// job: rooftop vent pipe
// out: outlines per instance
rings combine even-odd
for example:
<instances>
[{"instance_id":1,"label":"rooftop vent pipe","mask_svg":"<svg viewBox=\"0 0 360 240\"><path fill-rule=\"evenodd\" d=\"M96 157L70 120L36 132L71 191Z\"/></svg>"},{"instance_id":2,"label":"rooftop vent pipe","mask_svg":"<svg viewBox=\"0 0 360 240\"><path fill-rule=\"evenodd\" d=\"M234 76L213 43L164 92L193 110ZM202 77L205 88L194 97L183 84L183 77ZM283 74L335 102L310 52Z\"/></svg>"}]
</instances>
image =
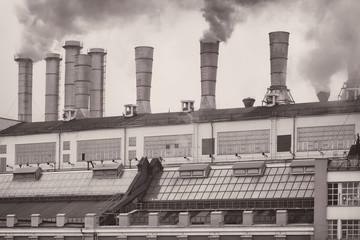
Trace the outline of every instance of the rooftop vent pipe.
<instances>
[{"instance_id":1,"label":"rooftop vent pipe","mask_svg":"<svg viewBox=\"0 0 360 240\"><path fill-rule=\"evenodd\" d=\"M65 50L65 101L64 106L65 110L68 109L75 109L75 56L79 54L81 49L82 49L82 45L80 41L75 41L69 40L71 41L65 41L65 45L64 43L63 47Z\"/></svg>"},{"instance_id":2,"label":"rooftop vent pipe","mask_svg":"<svg viewBox=\"0 0 360 240\"><path fill-rule=\"evenodd\" d=\"M317 93L317 96L320 102L327 102L329 98L330 94L330 92L328 91L321 91Z\"/></svg>"},{"instance_id":3,"label":"rooftop vent pipe","mask_svg":"<svg viewBox=\"0 0 360 240\"><path fill-rule=\"evenodd\" d=\"M91 68L91 56L87 54L80 54L76 56L75 70L76 68L75 87L75 100L76 114L76 118L87 118L89 114L89 106L90 90L91 80L90 82Z\"/></svg>"},{"instance_id":4,"label":"rooftop vent pipe","mask_svg":"<svg viewBox=\"0 0 360 240\"><path fill-rule=\"evenodd\" d=\"M201 69L201 97L200 110L207 109L216 109L215 93L216 87L216 80L218 60L219 48L219 41L213 42L206 42L200 41Z\"/></svg>"},{"instance_id":5,"label":"rooftop vent pipe","mask_svg":"<svg viewBox=\"0 0 360 240\"><path fill-rule=\"evenodd\" d=\"M88 117L94 118L103 117L104 113L104 94L105 72L105 57L107 53L104 49L100 48L93 48L88 51L89 56L90 54L92 58L91 82L90 97L90 116Z\"/></svg>"},{"instance_id":6,"label":"rooftop vent pipe","mask_svg":"<svg viewBox=\"0 0 360 240\"><path fill-rule=\"evenodd\" d=\"M59 94L59 82L60 62L62 59L59 54L55 53L49 53L45 55L46 67L46 82L45 105L45 121L57 121L58 119Z\"/></svg>"},{"instance_id":7,"label":"rooftop vent pipe","mask_svg":"<svg viewBox=\"0 0 360 240\"><path fill-rule=\"evenodd\" d=\"M153 60L153 47L145 46L135 47L136 74L137 101L136 106L137 104L137 113L151 113L150 97L151 89L152 72Z\"/></svg>"},{"instance_id":8,"label":"rooftop vent pipe","mask_svg":"<svg viewBox=\"0 0 360 240\"><path fill-rule=\"evenodd\" d=\"M252 107L253 107L255 100L256 99L252 98L248 97L249 98L246 98L242 100L244 104L245 108Z\"/></svg>"},{"instance_id":9,"label":"rooftop vent pipe","mask_svg":"<svg viewBox=\"0 0 360 240\"><path fill-rule=\"evenodd\" d=\"M290 89L287 89L286 82L287 62L288 56L289 34L290 33L286 32L279 31L269 33L270 49L271 85L267 92L263 101L267 106L271 106L279 104L284 104L295 103L290 93Z\"/></svg>"},{"instance_id":10,"label":"rooftop vent pipe","mask_svg":"<svg viewBox=\"0 0 360 240\"><path fill-rule=\"evenodd\" d=\"M24 122L32 122L32 83L33 67L33 63L32 59L26 56L20 55L16 55L15 60L18 64L19 68L18 69L18 120Z\"/></svg>"}]
</instances>

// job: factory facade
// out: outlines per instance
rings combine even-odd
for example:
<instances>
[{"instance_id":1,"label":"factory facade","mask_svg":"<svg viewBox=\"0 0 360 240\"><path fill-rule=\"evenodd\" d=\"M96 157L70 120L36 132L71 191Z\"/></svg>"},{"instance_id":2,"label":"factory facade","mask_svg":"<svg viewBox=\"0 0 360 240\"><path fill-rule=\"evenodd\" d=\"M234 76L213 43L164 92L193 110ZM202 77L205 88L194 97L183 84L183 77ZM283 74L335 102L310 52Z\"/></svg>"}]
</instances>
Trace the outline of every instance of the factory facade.
<instances>
[{"instance_id":1,"label":"factory facade","mask_svg":"<svg viewBox=\"0 0 360 240\"><path fill-rule=\"evenodd\" d=\"M253 99L244 99L245 107L230 109L216 109L215 88L219 43L201 43L201 101L199 110L195 110L193 100L182 101L181 112L151 114L150 99L153 47L139 47L135 49L136 63L137 105L127 104L125 116L103 117L104 49L93 49L87 54L79 54L82 46L78 41L67 41L64 47L66 51L65 90L65 107L62 121L58 121L57 90L59 55L47 54L47 102L45 122L31 122L31 107L19 103L19 123L0 131L0 209L0 239L219 239L360 239L360 159L360 143L355 139L360 130L359 80L352 79L338 101L327 101L329 94L325 92L317 93L321 102L295 103L286 84L286 64L289 33L283 32L270 33L271 83L261 106L253 107ZM19 85L31 79L30 59L18 57L19 67ZM19 100L31 96L31 88L19 88Z\"/></svg>"}]
</instances>

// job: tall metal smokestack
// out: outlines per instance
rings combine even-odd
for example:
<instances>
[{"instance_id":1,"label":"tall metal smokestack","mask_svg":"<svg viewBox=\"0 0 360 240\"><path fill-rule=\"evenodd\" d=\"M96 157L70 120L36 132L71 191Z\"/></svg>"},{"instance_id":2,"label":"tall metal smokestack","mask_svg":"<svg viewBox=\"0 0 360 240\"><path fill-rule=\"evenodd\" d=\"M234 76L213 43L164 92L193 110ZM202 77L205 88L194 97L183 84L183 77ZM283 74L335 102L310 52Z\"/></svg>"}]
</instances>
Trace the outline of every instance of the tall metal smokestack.
<instances>
[{"instance_id":1,"label":"tall metal smokestack","mask_svg":"<svg viewBox=\"0 0 360 240\"><path fill-rule=\"evenodd\" d=\"M59 54L55 53L49 53L45 55L46 67L46 82L45 105L45 121L57 121L58 119L59 94L60 62L62 59Z\"/></svg>"},{"instance_id":2,"label":"tall metal smokestack","mask_svg":"<svg viewBox=\"0 0 360 240\"><path fill-rule=\"evenodd\" d=\"M150 97L151 89L152 72L153 60L153 47L144 46L135 47L136 74L137 101L137 113L151 113Z\"/></svg>"},{"instance_id":3,"label":"tall metal smokestack","mask_svg":"<svg viewBox=\"0 0 360 240\"><path fill-rule=\"evenodd\" d=\"M287 62L288 56L289 34L288 32L277 31L269 33L270 49L271 85L267 92L263 101L269 106L272 106L276 104L284 104L295 103L290 93L290 89L287 89L286 82Z\"/></svg>"},{"instance_id":4,"label":"tall metal smokestack","mask_svg":"<svg viewBox=\"0 0 360 240\"><path fill-rule=\"evenodd\" d=\"M218 60L219 48L219 41L213 42L206 42L200 41L201 69L201 97L200 110L207 109L216 109L215 93L216 87L216 80Z\"/></svg>"},{"instance_id":5,"label":"tall metal smokestack","mask_svg":"<svg viewBox=\"0 0 360 240\"><path fill-rule=\"evenodd\" d=\"M91 84L90 95L90 113L89 117L92 118L103 117L104 113L104 95L105 73L105 63L106 51L101 48L93 48L88 51L89 56L90 54L92 58Z\"/></svg>"},{"instance_id":6,"label":"tall metal smokestack","mask_svg":"<svg viewBox=\"0 0 360 240\"><path fill-rule=\"evenodd\" d=\"M348 79L347 81L342 88L340 93L339 96L342 100L350 100L348 101L356 100L360 98L360 61L358 56L356 55L357 56L352 56L348 58L347 68L348 72Z\"/></svg>"},{"instance_id":7,"label":"tall metal smokestack","mask_svg":"<svg viewBox=\"0 0 360 240\"><path fill-rule=\"evenodd\" d=\"M75 102L76 114L76 118L87 118L89 114L89 106L90 90L91 80L90 82L91 70L91 56L87 54L80 54L76 55L76 59L75 68L76 72L75 79Z\"/></svg>"},{"instance_id":8,"label":"tall metal smokestack","mask_svg":"<svg viewBox=\"0 0 360 240\"><path fill-rule=\"evenodd\" d=\"M81 49L82 49L82 44L78 41L74 41L70 40L72 41L65 41L65 45L64 43L63 47L65 50L65 97L64 108L67 109L75 109L75 56L79 54Z\"/></svg>"},{"instance_id":9,"label":"tall metal smokestack","mask_svg":"<svg viewBox=\"0 0 360 240\"><path fill-rule=\"evenodd\" d=\"M20 55L15 56L15 60L18 64L19 68L18 69L18 120L24 122L32 122L32 84L33 66L33 62L31 58Z\"/></svg>"}]
</instances>

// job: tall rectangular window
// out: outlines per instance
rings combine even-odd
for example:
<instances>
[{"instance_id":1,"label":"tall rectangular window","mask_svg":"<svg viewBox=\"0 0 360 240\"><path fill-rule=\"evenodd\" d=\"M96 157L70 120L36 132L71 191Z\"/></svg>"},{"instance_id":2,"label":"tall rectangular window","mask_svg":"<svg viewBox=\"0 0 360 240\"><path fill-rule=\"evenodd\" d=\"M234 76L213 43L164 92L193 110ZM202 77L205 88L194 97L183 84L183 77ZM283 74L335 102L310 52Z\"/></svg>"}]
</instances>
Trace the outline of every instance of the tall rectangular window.
<instances>
[{"instance_id":1,"label":"tall rectangular window","mask_svg":"<svg viewBox=\"0 0 360 240\"><path fill-rule=\"evenodd\" d=\"M0 154L6 154L7 152L7 145L0 145Z\"/></svg>"},{"instance_id":2,"label":"tall rectangular window","mask_svg":"<svg viewBox=\"0 0 360 240\"><path fill-rule=\"evenodd\" d=\"M327 221L328 227L328 239L337 239L337 220L329 220Z\"/></svg>"},{"instance_id":3,"label":"tall rectangular window","mask_svg":"<svg viewBox=\"0 0 360 240\"><path fill-rule=\"evenodd\" d=\"M44 143L40 143L20 144L16 144L15 147L15 164L19 165L20 164L31 164L46 163L50 162L53 163L55 162L56 154L56 142L46 142Z\"/></svg>"},{"instance_id":4,"label":"tall rectangular window","mask_svg":"<svg viewBox=\"0 0 360 240\"><path fill-rule=\"evenodd\" d=\"M132 160L136 158L136 150L129 150L128 152L128 156L129 160Z\"/></svg>"},{"instance_id":5,"label":"tall rectangular window","mask_svg":"<svg viewBox=\"0 0 360 240\"><path fill-rule=\"evenodd\" d=\"M0 172L6 172L7 163L6 162L6 158L5 157L1 157L0 160Z\"/></svg>"},{"instance_id":6,"label":"tall rectangular window","mask_svg":"<svg viewBox=\"0 0 360 240\"><path fill-rule=\"evenodd\" d=\"M192 156L192 134L184 134L180 135L150 136L144 137L144 155L149 158L160 157L187 157Z\"/></svg>"},{"instance_id":7,"label":"tall rectangular window","mask_svg":"<svg viewBox=\"0 0 360 240\"><path fill-rule=\"evenodd\" d=\"M63 162L70 162L70 154L63 154Z\"/></svg>"},{"instance_id":8,"label":"tall rectangular window","mask_svg":"<svg viewBox=\"0 0 360 240\"><path fill-rule=\"evenodd\" d=\"M89 140L85 140L77 141L77 161L99 161L104 160L121 159L121 138L115 138L111 139L103 139Z\"/></svg>"},{"instance_id":9,"label":"tall rectangular window","mask_svg":"<svg viewBox=\"0 0 360 240\"><path fill-rule=\"evenodd\" d=\"M360 186L359 182L344 182L346 183L342 183L342 205L353 206L359 206L360 204Z\"/></svg>"},{"instance_id":10,"label":"tall rectangular window","mask_svg":"<svg viewBox=\"0 0 360 240\"><path fill-rule=\"evenodd\" d=\"M297 135L298 151L308 151L331 150L342 150L349 149L352 144L354 140L355 129L355 125L354 124L350 125L343 125L325 126L311 127L297 128Z\"/></svg>"},{"instance_id":11,"label":"tall rectangular window","mask_svg":"<svg viewBox=\"0 0 360 240\"><path fill-rule=\"evenodd\" d=\"M334 206L338 205L338 183L328 183L328 206Z\"/></svg>"},{"instance_id":12,"label":"tall rectangular window","mask_svg":"<svg viewBox=\"0 0 360 240\"><path fill-rule=\"evenodd\" d=\"M342 220L341 223L342 235L342 239L359 239L360 237L360 220Z\"/></svg>"},{"instance_id":13,"label":"tall rectangular window","mask_svg":"<svg viewBox=\"0 0 360 240\"><path fill-rule=\"evenodd\" d=\"M219 132L217 138L218 136L218 148L217 155L234 155L235 153L242 154L260 153L265 152L269 152L270 146L270 132L269 128L264 130L257 130L241 131L223 132Z\"/></svg>"},{"instance_id":14,"label":"tall rectangular window","mask_svg":"<svg viewBox=\"0 0 360 240\"><path fill-rule=\"evenodd\" d=\"M215 144L214 138L209 138L207 139L202 139L202 155L210 155L214 154L215 150L214 151L215 146L214 142Z\"/></svg>"},{"instance_id":15,"label":"tall rectangular window","mask_svg":"<svg viewBox=\"0 0 360 240\"><path fill-rule=\"evenodd\" d=\"M291 135L281 135L277 136L277 152L290 152L291 150Z\"/></svg>"}]
</instances>

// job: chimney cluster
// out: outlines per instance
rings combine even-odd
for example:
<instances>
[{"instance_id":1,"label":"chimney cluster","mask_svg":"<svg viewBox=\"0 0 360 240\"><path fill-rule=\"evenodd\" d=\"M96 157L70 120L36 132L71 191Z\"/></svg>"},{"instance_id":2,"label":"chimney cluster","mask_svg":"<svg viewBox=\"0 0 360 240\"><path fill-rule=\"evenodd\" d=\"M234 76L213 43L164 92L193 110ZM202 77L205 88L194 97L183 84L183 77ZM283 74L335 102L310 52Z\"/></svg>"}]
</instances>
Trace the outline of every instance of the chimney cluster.
<instances>
[{"instance_id":1,"label":"chimney cluster","mask_svg":"<svg viewBox=\"0 0 360 240\"><path fill-rule=\"evenodd\" d=\"M342 100L352 101L360 99L360 63L356 56L353 56L348 58L347 66L348 74L348 78L347 82L344 83L343 87L342 87L338 97Z\"/></svg>"}]
</instances>

